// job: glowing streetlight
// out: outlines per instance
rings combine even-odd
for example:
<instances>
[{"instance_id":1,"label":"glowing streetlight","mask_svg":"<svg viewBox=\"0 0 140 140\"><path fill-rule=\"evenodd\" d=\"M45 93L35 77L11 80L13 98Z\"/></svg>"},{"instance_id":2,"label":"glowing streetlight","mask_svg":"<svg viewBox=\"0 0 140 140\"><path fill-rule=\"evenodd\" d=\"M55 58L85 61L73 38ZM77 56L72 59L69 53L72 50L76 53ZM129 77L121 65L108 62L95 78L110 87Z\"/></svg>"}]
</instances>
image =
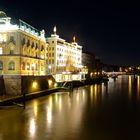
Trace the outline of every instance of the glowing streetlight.
<instances>
[{"instance_id":1,"label":"glowing streetlight","mask_svg":"<svg viewBox=\"0 0 140 140\"><path fill-rule=\"evenodd\" d=\"M32 65L33 75L34 75L35 66L34 62Z\"/></svg>"},{"instance_id":2,"label":"glowing streetlight","mask_svg":"<svg viewBox=\"0 0 140 140\"><path fill-rule=\"evenodd\" d=\"M49 70L49 74L51 74L51 67L52 69L51 65L48 66Z\"/></svg>"}]
</instances>

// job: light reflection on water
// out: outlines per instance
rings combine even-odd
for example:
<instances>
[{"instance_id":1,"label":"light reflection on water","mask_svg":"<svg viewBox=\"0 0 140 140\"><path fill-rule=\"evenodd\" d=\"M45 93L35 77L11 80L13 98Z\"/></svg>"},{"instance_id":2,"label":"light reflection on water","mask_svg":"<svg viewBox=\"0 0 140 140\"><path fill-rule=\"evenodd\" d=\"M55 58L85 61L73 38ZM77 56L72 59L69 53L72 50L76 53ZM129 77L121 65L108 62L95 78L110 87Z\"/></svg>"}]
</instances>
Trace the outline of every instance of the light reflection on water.
<instances>
[{"instance_id":1,"label":"light reflection on water","mask_svg":"<svg viewBox=\"0 0 140 140\"><path fill-rule=\"evenodd\" d=\"M53 94L29 101L26 104L26 108L25 110L19 107L15 106L0 109L0 140L10 140L8 139L17 140L39 140L37 139L44 140L74 140L99 139L104 140L125 139L129 138L134 139L134 136L139 136L138 131L140 127L140 120L139 122L140 114L140 78L138 75L134 80L134 76L120 76L115 80L110 77L109 82L76 88L71 92L58 92ZM12 128L8 127L12 125Z\"/></svg>"}]
</instances>

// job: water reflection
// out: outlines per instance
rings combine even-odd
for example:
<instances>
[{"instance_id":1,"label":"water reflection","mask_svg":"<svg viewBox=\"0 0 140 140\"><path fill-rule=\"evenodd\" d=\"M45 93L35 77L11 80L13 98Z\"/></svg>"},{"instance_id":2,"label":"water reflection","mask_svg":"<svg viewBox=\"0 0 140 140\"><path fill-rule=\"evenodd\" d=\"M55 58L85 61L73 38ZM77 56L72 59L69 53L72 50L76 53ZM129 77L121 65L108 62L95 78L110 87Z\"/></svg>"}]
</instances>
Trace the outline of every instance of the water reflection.
<instances>
[{"instance_id":1,"label":"water reflection","mask_svg":"<svg viewBox=\"0 0 140 140\"><path fill-rule=\"evenodd\" d=\"M129 99L131 99L132 93L132 76L129 76L128 79L128 89Z\"/></svg>"},{"instance_id":2,"label":"water reflection","mask_svg":"<svg viewBox=\"0 0 140 140\"><path fill-rule=\"evenodd\" d=\"M140 76L137 76L137 92L140 93Z\"/></svg>"},{"instance_id":3,"label":"water reflection","mask_svg":"<svg viewBox=\"0 0 140 140\"><path fill-rule=\"evenodd\" d=\"M29 123L29 133L30 137L34 137L36 129L35 121L32 117Z\"/></svg>"},{"instance_id":4,"label":"water reflection","mask_svg":"<svg viewBox=\"0 0 140 140\"><path fill-rule=\"evenodd\" d=\"M120 76L114 81L113 79L109 79L109 82L76 88L71 92L59 92L33 100L27 102L26 105L27 105L25 110L18 108L10 107L12 108L2 109L0 111L0 140L7 140L12 139L14 140L23 139L29 140L34 139L38 140L39 139L43 140L45 139L49 140L54 139L66 140L64 139L73 140L99 139L106 139L110 140L115 137L116 139L127 138L122 136L128 134L130 138L132 133L133 134L137 135L137 131L140 125L139 119L140 115L138 110L140 110L140 79L139 75L135 81L133 76ZM136 101L137 110L133 110L132 106ZM9 129L9 125L13 127L13 129ZM135 100L135 96L137 100Z\"/></svg>"}]
</instances>

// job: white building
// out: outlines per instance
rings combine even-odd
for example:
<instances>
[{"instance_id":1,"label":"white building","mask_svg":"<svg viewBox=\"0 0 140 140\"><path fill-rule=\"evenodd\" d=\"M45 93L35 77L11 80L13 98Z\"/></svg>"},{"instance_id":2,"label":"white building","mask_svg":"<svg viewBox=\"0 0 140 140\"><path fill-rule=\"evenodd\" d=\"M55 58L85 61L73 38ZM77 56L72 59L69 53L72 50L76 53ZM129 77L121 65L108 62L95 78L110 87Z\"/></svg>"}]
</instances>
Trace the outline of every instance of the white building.
<instances>
[{"instance_id":1,"label":"white building","mask_svg":"<svg viewBox=\"0 0 140 140\"><path fill-rule=\"evenodd\" d=\"M71 43L66 42L65 40L59 37L56 33L56 27L54 27L54 34L50 35L52 36L47 38L48 47L46 53L47 61L46 59L47 67L47 72L54 75L57 81L73 80L77 80L81 79L81 75L80 73L82 66L82 46L78 45L75 41L75 37L73 38L73 42Z\"/></svg>"}]
</instances>

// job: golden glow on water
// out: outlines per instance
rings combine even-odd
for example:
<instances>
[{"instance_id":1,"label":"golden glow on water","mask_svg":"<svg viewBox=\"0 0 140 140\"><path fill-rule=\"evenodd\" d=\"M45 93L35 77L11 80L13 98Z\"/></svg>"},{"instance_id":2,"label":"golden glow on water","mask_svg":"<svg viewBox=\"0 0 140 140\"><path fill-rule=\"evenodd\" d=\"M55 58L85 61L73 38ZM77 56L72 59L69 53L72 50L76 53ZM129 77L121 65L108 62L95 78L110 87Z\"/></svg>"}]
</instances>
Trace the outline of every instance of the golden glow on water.
<instances>
[{"instance_id":1,"label":"golden glow on water","mask_svg":"<svg viewBox=\"0 0 140 140\"><path fill-rule=\"evenodd\" d=\"M52 120L52 109L53 105L52 96L49 96L48 101L49 99L48 107L47 105L46 111L47 117L46 115L47 119L47 123L50 124L51 124Z\"/></svg>"},{"instance_id":2,"label":"golden glow on water","mask_svg":"<svg viewBox=\"0 0 140 140\"><path fill-rule=\"evenodd\" d=\"M93 101L93 85L91 85L90 88L90 96L92 103Z\"/></svg>"},{"instance_id":3,"label":"golden glow on water","mask_svg":"<svg viewBox=\"0 0 140 140\"><path fill-rule=\"evenodd\" d=\"M137 76L137 91L140 95L140 76Z\"/></svg>"},{"instance_id":4,"label":"golden glow on water","mask_svg":"<svg viewBox=\"0 0 140 140\"><path fill-rule=\"evenodd\" d=\"M60 113L62 109L62 98L60 96L58 104L59 108Z\"/></svg>"},{"instance_id":5,"label":"golden glow on water","mask_svg":"<svg viewBox=\"0 0 140 140\"><path fill-rule=\"evenodd\" d=\"M131 99L132 91L132 77L130 75L128 78L128 89L129 99Z\"/></svg>"},{"instance_id":6,"label":"golden glow on water","mask_svg":"<svg viewBox=\"0 0 140 140\"><path fill-rule=\"evenodd\" d=\"M36 116L37 118L38 110L38 102L36 101L34 101L33 107L34 105L33 109L35 118Z\"/></svg>"},{"instance_id":7,"label":"golden glow on water","mask_svg":"<svg viewBox=\"0 0 140 140\"><path fill-rule=\"evenodd\" d=\"M137 91L138 95L137 93L138 97L138 100L140 100L140 76L137 76Z\"/></svg>"},{"instance_id":8,"label":"golden glow on water","mask_svg":"<svg viewBox=\"0 0 140 140\"><path fill-rule=\"evenodd\" d=\"M32 117L29 123L29 129L30 137L33 137L35 134L36 129L35 122L35 121Z\"/></svg>"},{"instance_id":9,"label":"golden glow on water","mask_svg":"<svg viewBox=\"0 0 140 140\"><path fill-rule=\"evenodd\" d=\"M97 84L95 84L94 87L94 93L95 97L94 95L95 98L95 102L97 99Z\"/></svg>"},{"instance_id":10,"label":"golden glow on water","mask_svg":"<svg viewBox=\"0 0 140 140\"><path fill-rule=\"evenodd\" d=\"M49 108L53 109L52 108L52 104L53 106L52 100L52 96L49 96L49 105L48 103Z\"/></svg>"},{"instance_id":11,"label":"golden glow on water","mask_svg":"<svg viewBox=\"0 0 140 140\"><path fill-rule=\"evenodd\" d=\"M47 123L50 124L52 123L52 109L48 107L47 110Z\"/></svg>"},{"instance_id":12,"label":"golden glow on water","mask_svg":"<svg viewBox=\"0 0 140 140\"><path fill-rule=\"evenodd\" d=\"M23 111L21 108L13 106L4 109L0 109L0 139L14 139L15 137L23 139L37 140L41 140L48 139L46 140L57 139L55 140L68 139L72 140L74 139L78 140L93 139L97 139L112 138L113 134L117 136L119 131L118 127L117 122L119 122L119 127L124 128L125 134L129 135L128 130L134 132L133 135L135 135L139 126L139 121L140 115L138 110L140 110L140 75L133 83L133 76L124 75L122 79L120 75L115 81L100 84L96 84L75 88L70 92L58 92L26 102L26 107ZM9 128L9 125L14 127L12 129ZM119 133L123 134L121 129ZM101 134L105 135L101 138ZM125 125L130 123L132 125ZM136 120L131 122L130 120ZM125 139L126 136L121 139ZM116 137L120 140L121 138ZM114 130L109 129L113 128ZM137 126L135 127L131 126ZM139 137L139 131L138 134Z\"/></svg>"}]
</instances>

